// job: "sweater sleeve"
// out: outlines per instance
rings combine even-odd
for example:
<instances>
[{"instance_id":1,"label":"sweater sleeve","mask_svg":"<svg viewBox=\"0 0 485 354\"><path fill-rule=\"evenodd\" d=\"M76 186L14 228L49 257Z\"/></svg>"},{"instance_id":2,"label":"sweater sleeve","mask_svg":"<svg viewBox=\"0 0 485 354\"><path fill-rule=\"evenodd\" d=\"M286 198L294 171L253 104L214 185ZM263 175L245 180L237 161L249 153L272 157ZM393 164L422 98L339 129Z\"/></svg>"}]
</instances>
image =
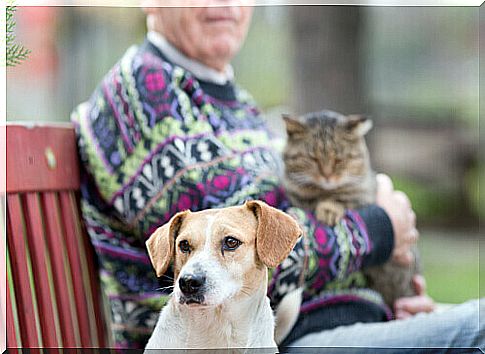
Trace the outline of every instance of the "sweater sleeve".
<instances>
[{"instance_id":1,"label":"sweater sleeve","mask_svg":"<svg viewBox=\"0 0 485 354\"><path fill-rule=\"evenodd\" d=\"M393 230L389 219L383 210L377 206L371 205L358 210L347 210L345 216L335 227L330 227L319 222L311 213L295 207L288 208L286 212L296 218L304 230L304 236L299 241L287 259L274 270L268 291L273 307L277 305L284 295L296 288L303 285L307 293L315 295L326 289L330 285L341 287L363 286L362 277L357 276L363 267L385 262L390 256L393 246ZM304 278L299 275L304 273Z\"/></svg>"},{"instance_id":2,"label":"sweater sleeve","mask_svg":"<svg viewBox=\"0 0 485 354\"><path fill-rule=\"evenodd\" d=\"M363 267L378 265L386 262L389 258L394 247L394 233L390 219L383 209L375 205L370 205L357 210L365 225L367 234L369 235L370 247L370 252L365 257L362 264Z\"/></svg>"}]
</instances>

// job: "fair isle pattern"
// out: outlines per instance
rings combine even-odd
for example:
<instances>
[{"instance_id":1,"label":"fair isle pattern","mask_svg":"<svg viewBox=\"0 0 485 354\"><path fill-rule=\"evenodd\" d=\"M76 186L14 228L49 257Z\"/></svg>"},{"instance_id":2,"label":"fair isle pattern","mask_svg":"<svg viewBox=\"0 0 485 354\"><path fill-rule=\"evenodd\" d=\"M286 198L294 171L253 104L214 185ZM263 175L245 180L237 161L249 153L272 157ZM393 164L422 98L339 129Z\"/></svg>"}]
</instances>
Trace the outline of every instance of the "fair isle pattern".
<instances>
[{"instance_id":1,"label":"fair isle pattern","mask_svg":"<svg viewBox=\"0 0 485 354\"><path fill-rule=\"evenodd\" d=\"M370 253L372 248L366 230L357 213L351 212L333 229L319 224L310 213L291 206L280 184L281 159L275 149L277 145L267 131L254 102L245 91L231 85L234 98L216 97L204 91L203 86L187 71L166 61L148 42L138 48L131 48L106 76L88 102L79 106L72 117L76 128L81 159L85 168L82 187L82 210L87 229L98 256L102 283L111 313L111 327L117 347L132 348L143 347L158 316L158 312L167 300L174 282L170 272L159 279L155 277L146 252L144 242L152 232L177 212L188 209L194 211L240 204L249 199L259 199L294 216L305 230L307 237L302 237L288 258L273 272L268 293L274 306L304 278L305 282L305 301L328 301L328 286L333 283L346 284L348 290L359 284L355 275L364 257ZM339 296L347 290L339 288Z\"/></svg>"}]
</instances>

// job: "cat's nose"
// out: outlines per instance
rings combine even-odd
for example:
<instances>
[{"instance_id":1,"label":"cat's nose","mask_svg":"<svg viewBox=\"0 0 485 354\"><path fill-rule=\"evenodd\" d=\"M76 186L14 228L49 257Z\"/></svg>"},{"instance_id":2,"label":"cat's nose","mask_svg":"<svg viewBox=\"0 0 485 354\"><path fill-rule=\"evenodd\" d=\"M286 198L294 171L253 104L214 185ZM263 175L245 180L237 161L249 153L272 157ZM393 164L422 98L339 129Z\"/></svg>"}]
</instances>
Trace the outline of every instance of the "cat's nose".
<instances>
[{"instance_id":1,"label":"cat's nose","mask_svg":"<svg viewBox=\"0 0 485 354\"><path fill-rule=\"evenodd\" d=\"M322 166L321 169L321 174L327 179L329 179L332 175L332 169L328 166Z\"/></svg>"}]
</instances>

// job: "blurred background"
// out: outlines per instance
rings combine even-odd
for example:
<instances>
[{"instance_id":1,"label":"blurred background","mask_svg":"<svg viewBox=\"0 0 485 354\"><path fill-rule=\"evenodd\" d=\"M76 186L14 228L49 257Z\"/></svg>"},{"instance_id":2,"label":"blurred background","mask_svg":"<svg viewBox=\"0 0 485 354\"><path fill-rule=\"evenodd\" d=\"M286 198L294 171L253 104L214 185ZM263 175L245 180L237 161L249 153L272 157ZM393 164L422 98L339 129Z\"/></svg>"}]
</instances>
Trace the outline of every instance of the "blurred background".
<instances>
[{"instance_id":1,"label":"blurred background","mask_svg":"<svg viewBox=\"0 0 485 354\"><path fill-rule=\"evenodd\" d=\"M416 212L421 235L420 244L429 294L438 301L454 303L485 295L485 281L479 282L479 274L485 274L485 257L479 258L479 224L484 215L484 185L485 166L479 154L479 30L482 25L477 7L411 7L271 6L255 8L253 23L245 45L234 63L237 82L251 92L263 110L270 126L277 133L284 134L280 116L282 112L299 114L325 108L347 113L366 113L372 117L375 126L368 137L374 168L391 176L396 186L408 193ZM19 66L7 68L7 121L67 122L72 108L87 99L98 83L129 46L143 42L146 23L141 10L136 8L70 7L18 7L16 14L17 41L32 51L29 58Z\"/></svg>"}]
</instances>

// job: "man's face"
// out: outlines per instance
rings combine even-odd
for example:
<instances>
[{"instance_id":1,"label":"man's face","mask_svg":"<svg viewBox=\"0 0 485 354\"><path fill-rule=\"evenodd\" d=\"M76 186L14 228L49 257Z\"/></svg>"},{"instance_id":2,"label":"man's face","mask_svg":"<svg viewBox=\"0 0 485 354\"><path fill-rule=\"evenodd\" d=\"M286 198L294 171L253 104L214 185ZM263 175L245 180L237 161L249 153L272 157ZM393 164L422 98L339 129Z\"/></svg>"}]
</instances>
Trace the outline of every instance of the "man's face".
<instances>
[{"instance_id":1,"label":"man's face","mask_svg":"<svg viewBox=\"0 0 485 354\"><path fill-rule=\"evenodd\" d=\"M252 7L239 5L251 5L252 1L212 0L185 0L176 2L176 6L207 6L205 7L179 7L147 8L146 12L152 16L153 29L163 34L172 44L189 57L199 61L221 72L239 50L246 36L252 13ZM166 1L162 4L166 5L172 1ZM216 5L220 7L210 7Z\"/></svg>"}]
</instances>

